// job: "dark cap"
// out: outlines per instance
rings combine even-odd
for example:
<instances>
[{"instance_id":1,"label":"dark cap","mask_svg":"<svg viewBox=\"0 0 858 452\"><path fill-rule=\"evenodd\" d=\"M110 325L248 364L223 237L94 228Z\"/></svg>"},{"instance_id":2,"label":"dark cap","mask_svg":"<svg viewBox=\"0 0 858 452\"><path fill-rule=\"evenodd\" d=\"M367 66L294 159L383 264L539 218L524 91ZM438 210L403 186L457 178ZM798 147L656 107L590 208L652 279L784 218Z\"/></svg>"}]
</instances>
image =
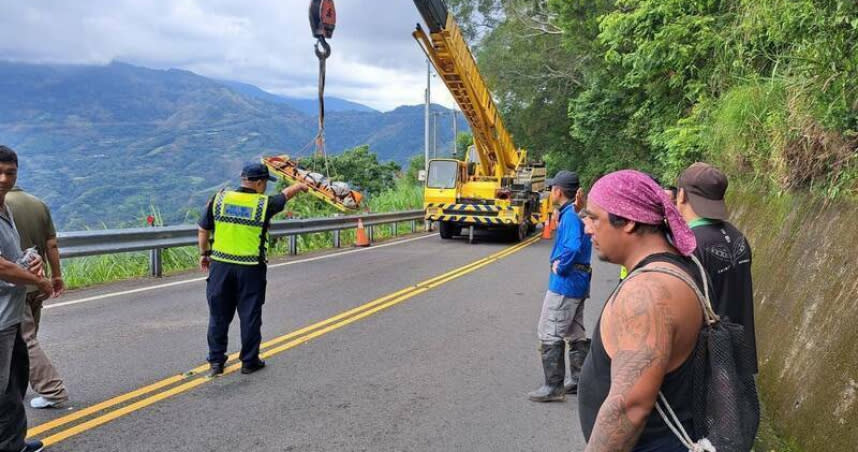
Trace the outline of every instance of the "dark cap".
<instances>
[{"instance_id":1,"label":"dark cap","mask_svg":"<svg viewBox=\"0 0 858 452\"><path fill-rule=\"evenodd\" d=\"M267 179L270 181L276 181L277 179L269 174L269 170L264 164L260 163L247 163L243 168L241 172L240 176L249 180L256 180Z\"/></svg>"},{"instance_id":2,"label":"dark cap","mask_svg":"<svg viewBox=\"0 0 858 452\"><path fill-rule=\"evenodd\" d=\"M567 191L575 191L579 188L580 184L578 175L573 172L563 170L556 173L554 177L546 180L546 186L551 187L556 186Z\"/></svg>"},{"instance_id":3,"label":"dark cap","mask_svg":"<svg viewBox=\"0 0 858 452\"><path fill-rule=\"evenodd\" d=\"M698 162L693 164L680 174L677 187L684 190L691 206L698 215L705 218L724 220L728 219L728 214L724 198L728 185L728 181L726 175L715 167L705 163Z\"/></svg>"}]
</instances>

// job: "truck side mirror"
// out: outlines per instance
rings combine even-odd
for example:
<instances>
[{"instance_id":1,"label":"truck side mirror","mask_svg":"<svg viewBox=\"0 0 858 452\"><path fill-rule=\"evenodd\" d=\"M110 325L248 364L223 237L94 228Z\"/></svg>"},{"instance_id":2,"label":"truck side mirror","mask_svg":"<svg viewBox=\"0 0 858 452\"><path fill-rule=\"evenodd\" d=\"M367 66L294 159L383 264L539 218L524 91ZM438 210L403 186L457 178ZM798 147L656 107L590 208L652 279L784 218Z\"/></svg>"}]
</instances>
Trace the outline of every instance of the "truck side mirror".
<instances>
[{"instance_id":1,"label":"truck side mirror","mask_svg":"<svg viewBox=\"0 0 858 452\"><path fill-rule=\"evenodd\" d=\"M427 181L426 180L426 177L427 175L425 170L419 170L418 173L417 177L418 181L423 182Z\"/></svg>"}]
</instances>

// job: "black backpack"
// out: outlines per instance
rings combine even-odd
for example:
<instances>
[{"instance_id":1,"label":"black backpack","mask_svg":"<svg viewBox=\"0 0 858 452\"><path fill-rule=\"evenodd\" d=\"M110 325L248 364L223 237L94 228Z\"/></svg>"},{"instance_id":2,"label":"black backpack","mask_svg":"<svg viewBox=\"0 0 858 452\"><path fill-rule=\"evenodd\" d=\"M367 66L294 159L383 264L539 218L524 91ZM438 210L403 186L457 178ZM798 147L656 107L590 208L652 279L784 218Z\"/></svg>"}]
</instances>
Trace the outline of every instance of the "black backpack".
<instances>
[{"instance_id":1,"label":"black backpack","mask_svg":"<svg viewBox=\"0 0 858 452\"><path fill-rule=\"evenodd\" d=\"M683 280L696 294L703 310L705 323L701 329L693 354L692 389L693 393L692 408L695 441L684 429L661 392L655 406L665 423L690 451L742 452L751 450L759 424L760 412L758 396L753 369L753 352L745 342L743 327L715 314L710 303L708 285L704 283L704 293L701 293L697 285L687 274L665 267L638 268L634 273L655 272L669 274ZM708 280L707 274L697 258L692 256L701 273L703 282Z\"/></svg>"}]
</instances>

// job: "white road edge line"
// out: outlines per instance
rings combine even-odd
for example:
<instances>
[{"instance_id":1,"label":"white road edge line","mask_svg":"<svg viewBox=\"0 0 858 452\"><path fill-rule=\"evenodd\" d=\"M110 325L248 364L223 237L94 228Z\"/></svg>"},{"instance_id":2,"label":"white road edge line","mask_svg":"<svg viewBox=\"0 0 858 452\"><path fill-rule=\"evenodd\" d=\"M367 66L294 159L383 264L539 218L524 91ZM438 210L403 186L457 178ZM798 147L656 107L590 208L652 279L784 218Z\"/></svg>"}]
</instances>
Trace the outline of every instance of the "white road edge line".
<instances>
[{"instance_id":1,"label":"white road edge line","mask_svg":"<svg viewBox=\"0 0 858 452\"><path fill-rule=\"evenodd\" d=\"M195 282L205 281L206 277L201 277L152 286L149 286L125 291L103 294L86 298L50 304L43 306L43 310L80 304L112 297L126 295L175 286ZM268 268L275 268L284 266L310 262L366 251L402 244L439 235L436 233L414 238L377 245L366 248L361 248L340 252L299 260L269 265Z\"/></svg>"}]
</instances>

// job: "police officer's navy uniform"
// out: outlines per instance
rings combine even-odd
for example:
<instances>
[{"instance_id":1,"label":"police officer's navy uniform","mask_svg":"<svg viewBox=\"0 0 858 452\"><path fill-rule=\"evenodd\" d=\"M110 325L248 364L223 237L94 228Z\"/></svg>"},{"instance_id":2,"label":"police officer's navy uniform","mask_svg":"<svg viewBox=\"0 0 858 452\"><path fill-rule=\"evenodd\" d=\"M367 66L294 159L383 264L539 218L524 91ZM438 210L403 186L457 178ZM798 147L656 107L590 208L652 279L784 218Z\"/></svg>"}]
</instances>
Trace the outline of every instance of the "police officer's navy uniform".
<instances>
[{"instance_id":1,"label":"police officer's navy uniform","mask_svg":"<svg viewBox=\"0 0 858 452\"><path fill-rule=\"evenodd\" d=\"M242 346L240 356L244 368L253 368L260 364L259 351L261 340L261 313L265 298L267 265L268 229L271 218L285 208L286 198L283 194L268 196L243 187L235 190L225 190L218 193L212 198L199 224L200 228L213 232L209 272L206 291L210 315L207 339L209 348L208 361L212 365L225 363L228 340L228 328L237 310L239 314Z\"/></svg>"}]
</instances>

